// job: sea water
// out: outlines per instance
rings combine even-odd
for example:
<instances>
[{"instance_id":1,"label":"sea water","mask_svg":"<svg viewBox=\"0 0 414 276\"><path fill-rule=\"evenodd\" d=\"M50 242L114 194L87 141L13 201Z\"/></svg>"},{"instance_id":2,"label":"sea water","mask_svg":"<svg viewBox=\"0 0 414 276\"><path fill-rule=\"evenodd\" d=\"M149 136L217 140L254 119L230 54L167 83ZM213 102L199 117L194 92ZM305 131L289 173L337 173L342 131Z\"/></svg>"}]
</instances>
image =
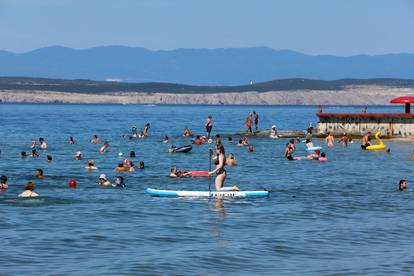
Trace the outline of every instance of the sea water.
<instances>
[{"instance_id":1,"label":"sea water","mask_svg":"<svg viewBox=\"0 0 414 276\"><path fill-rule=\"evenodd\" d=\"M240 166L228 168L227 185L238 185L244 190L272 190L270 198L241 199L153 198L143 193L146 188L206 190L215 183L207 179L168 179L170 165L176 164L180 170L209 170L208 144L194 147L189 154L170 154L167 149L173 144L179 146L189 144L190 140L181 136L184 126L196 134L204 134L205 117L212 114L214 122L213 134L228 135L245 129L244 122L248 113L254 110L260 114L260 129L267 129L274 124L281 130L304 130L310 122L317 123L316 106L154 106L132 105L42 105L0 104L0 173L9 176L10 189L0 192L0 275L7 275L237 275L406 275L414 272L414 242L411 236L414 231L414 194L410 185L408 192L397 192L399 179L407 178L411 186L413 161L408 160L414 145L406 142L387 142L391 153L362 151L357 140L347 148L337 146L325 150L329 161L288 161L282 156L287 139L250 138L249 142L254 146L254 153L247 153L247 148L235 146L239 137L233 136L234 142L223 141L226 153L234 153ZM144 160L145 169L124 175L127 189L104 188L97 185L99 175L104 173L113 181L120 152L126 157L131 150L136 151L135 165ZM39 150L41 157L20 159L20 151L30 151L31 140L44 137L49 145L48 151ZM134 124L141 130L148 121L151 125L149 138L130 141L122 135L129 135ZM40 198L32 199L17 199L27 181L35 181ZM90 137L95 134L110 143L110 151L104 154L99 153L99 145L90 144ZM361 107L328 107L325 111L360 112ZM401 107L369 107L370 112L398 112ZM91 172L84 169L87 159L94 159L99 170ZM44 169L45 180L36 180L33 175L36 168ZM298 144L296 155L306 155L303 144ZM77 179L77 189L68 188L69 179ZM84 160L78 161L73 158L78 150L82 152ZM45 159L47 154L53 155L53 163L47 163ZM74 136L75 145L67 144L68 136ZM169 145L161 142L166 134L170 137ZM324 141L315 139L315 145L324 146Z\"/></svg>"}]
</instances>

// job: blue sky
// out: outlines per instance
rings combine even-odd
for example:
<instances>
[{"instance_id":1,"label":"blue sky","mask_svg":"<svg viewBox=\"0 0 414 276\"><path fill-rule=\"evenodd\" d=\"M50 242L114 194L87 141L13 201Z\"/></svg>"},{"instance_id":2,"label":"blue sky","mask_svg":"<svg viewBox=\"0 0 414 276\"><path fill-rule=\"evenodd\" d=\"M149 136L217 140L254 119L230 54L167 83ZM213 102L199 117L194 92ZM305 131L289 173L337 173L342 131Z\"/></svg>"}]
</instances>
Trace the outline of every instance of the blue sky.
<instances>
[{"instance_id":1,"label":"blue sky","mask_svg":"<svg viewBox=\"0 0 414 276\"><path fill-rule=\"evenodd\" d=\"M21 52L47 46L60 45L75 48L86 48L104 45L116 45L137 46L152 49L239 47L267 46L276 49L288 49L310 54L327 54L342 55L399 53L403 52L414 53L414 0L284 0L110 0L0 0L0 49Z\"/></svg>"}]
</instances>

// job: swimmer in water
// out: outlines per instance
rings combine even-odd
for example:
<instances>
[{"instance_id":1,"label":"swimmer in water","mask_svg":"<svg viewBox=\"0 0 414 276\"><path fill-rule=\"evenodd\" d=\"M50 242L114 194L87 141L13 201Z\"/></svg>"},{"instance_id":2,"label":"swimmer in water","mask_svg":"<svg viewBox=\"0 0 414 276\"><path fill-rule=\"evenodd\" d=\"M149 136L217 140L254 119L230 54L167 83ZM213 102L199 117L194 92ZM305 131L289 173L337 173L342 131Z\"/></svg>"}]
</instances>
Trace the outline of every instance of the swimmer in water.
<instances>
[{"instance_id":1,"label":"swimmer in water","mask_svg":"<svg viewBox=\"0 0 414 276\"><path fill-rule=\"evenodd\" d=\"M213 126L213 120L211 115L210 114L207 118L205 125L207 139L211 138L210 137Z\"/></svg>"},{"instance_id":2,"label":"swimmer in water","mask_svg":"<svg viewBox=\"0 0 414 276\"><path fill-rule=\"evenodd\" d=\"M36 142L37 141L33 140L31 142L31 147L33 150L36 146Z\"/></svg>"},{"instance_id":3,"label":"swimmer in water","mask_svg":"<svg viewBox=\"0 0 414 276\"><path fill-rule=\"evenodd\" d=\"M38 158L39 156L39 154L35 148L33 149L32 150L32 155L31 156L35 158Z\"/></svg>"},{"instance_id":4,"label":"swimmer in water","mask_svg":"<svg viewBox=\"0 0 414 276\"><path fill-rule=\"evenodd\" d=\"M172 153L176 152L177 147L174 145L173 145L169 148L169 152Z\"/></svg>"},{"instance_id":5,"label":"swimmer in water","mask_svg":"<svg viewBox=\"0 0 414 276\"><path fill-rule=\"evenodd\" d=\"M183 136L186 137L191 137L194 135L190 132L189 128L185 127L183 131Z\"/></svg>"},{"instance_id":6,"label":"swimmer in water","mask_svg":"<svg viewBox=\"0 0 414 276\"><path fill-rule=\"evenodd\" d=\"M139 165L139 169L144 169L145 168L145 164L144 161L140 161Z\"/></svg>"},{"instance_id":7,"label":"swimmer in water","mask_svg":"<svg viewBox=\"0 0 414 276\"><path fill-rule=\"evenodd\" d=\"M145 136L143 132L142 131L138 134L138 138L144 138Z\"/></svg>"},{"instance_id":8,"label":"swimmer in water","mask_svg":"<svg viewBox=\"0 0 414 276\"><path fill-rule=\"evenodd\" d=\"M110 186L112 185L108 180L105 174L101 174L99 178L99 180L98 184L102 186Z\"/></svg>"},{"instance_id":9,"label":"swimmer in water","mask_svg":"<svg viewBox=\"0 0 414 276\"><path fill-rule=\"evenodd\" d=\"M168 136L164 136L163 141L164 145L165 144L169 143L169 137Z\"/></svg>"},{"instance_id":10,"label":"swimmer in water","mask_svg":"<svg viewBox=\"0 0 414 276\"><path fill-rule=\"evenodd\" d=\"M406 191L408 187L408 181L403 179L402 178L399 182L399 191Z\"/></svg>"},{"instance_id":11,"label":"swimmer in water","mask_svg":"<svg viewBox=\"0 0 414 276\"><path fill-rule=\"evenodd\" d=\"M243 141L241 138L236 146L241 147L243 147L244 146Z\"/></svg>"},{"instance_id":12,"label":"swimmer in water","mask_svg":"<svg viewBox=\"0 0 414 276\"><path fill-rule=\"evenodd\" d=\"M46 160L47 163L51 163L53 160L53 159L52 155L47 155Z\"/></svg>"},{"instance_id":13,"label":"swimmer in water","mask_svg":"<svg viewBox=\"0 0 414 276\"><path fill-rule=\"evenodd\" d=\"M22 151L20 155L22 159L26 158L27 156L27 152L26 151Z\"/></svg>"},{"instance_id":14,"label":"swimmer in water","mask_svg":"<svg viewBox=\"0 0 414 276\"><path fill-rule=\"evenodd\" d=\"M97 144L101 141L100 140L97 135L93 135L91 139L91 143L93 144Z\"/></svg>"},{"instance_id":15,"label":"swimmer in water","mask_svg":"<svg viewBox=\"0 0 414 276\"><path fill-rule=\"evenodd\" d=\"M0 190L3 190L8 188L10 186L7 183L8 179L7 176L3 175L0 178Z\"/></svg>"},{"instance_id":16,"label":"swimmer in water","mask_svg":"<svg viewBox=\"0 0 414 276\"><path fill-rule=\"evenodd\" d=\"M197 135L195 139L192 143L192 144L197 145L204 144L206 142L205 138L201 137L202 136Z\"/></svg>"},{"instance_id":17,"label":"swimmer in water","mask_svg":"<svg viewBox=\"0 0 414 276\"><path fill-rule=\"evenodd\" d=\"M218 133L215 137L215 140L216 146L219 145L221 145L222 142L221 137Z\"/></svg>"},{"instance_id":18,"label":"swimmer in water","mask_svg":"<svg viewBox=\"0 0 414 276\"><path fill-rule=\"evenodd\" d=\"M100 149L100 152L103 153L107 152L109 147L109 142L107 141L105 141L103 145Z\"/></svg>"},{"instance_id":19,"label":"swimmer in water","mask_svg":"<svg viewBox=\"0 0 414 276\"><path fill-rule=\"evenodd\" d=\"M68 144L75 144L75 143L74 139L71 135L68 140Z\"/></svg>"},{"instance_id":20,"label":"swimmer in water","mask_svg":"<svg viewBox=\"0 0 414 276\"><path fill-rule=\"evenodd\" d=\"M325 141L328 147L333 147L334 145L334 139L333 135L329 132L327 134L327 138L326 136Z\"/></svg>"},{"instance_id":21,"label":"swimmer in water","mask_svg":"<svg viewBox=\"0 0 414 276\"><path fill-rule=\"evenodd\" d=\"M319 160L320 156L320 150L315 150L315 151L307 156L306 159L317 160Z\"/></svg>"},{"instance_id":22,"label":"swimmer in water","mask_svg":"<svg viewBox=\"0 0 414 276\"><path fill-rule=\"evenodd\" d=\"M185 177L187 176L185 172L178 171L177 167L174 165L173 164L170 168L170 173L169 177L176 178L180 178Z\"/></svg>"},{"instance_id":23,"label":"swimmer in water","mask_svg":"<svg viewBox=\"0 0 414 276\"><path fill-rule=\"evenodd\" d=\"M136 156L136 155L135 151L130 151L130 158L135 158Z\"/></svg>"},{"instance_id":24,"label":"swimmer in water","mask_svg":"<svg viewBox=\"0 0 414 276\"><path fill-rule=\"evenodd\" d=\"M126 185L124 183L124 178L121 176L116 176L114 182L114 184L112 184L112 187L117 188L126 188Z\"/></svg>"},{"instance_id":25,"label":"swimmer in water","mask_svg":"<svg viewBox=\"0 0 414 276\"><path fill-rule=\"evenodd\" d=\"M361 148L362 150L366 150L367 147L370 146L370 138L371 132L367 132L362 138L361 144Z\"/></svg>"},{"instance_id":26,"label":"swimmer in water","mask_svg":"<svg viewBox=\"0 0 414 276\"><path fill-rule=\"evenodd\" d=\"M32 182L28 182L25 187L25 191L18 195L20 196L17 197L25 197L23 198L31 197L35 197L40 196L35 192L34 191L36 187L34 183Z\"/></svg>"},{"instance_id":27,"label":"swimmer in water","mask_svg":"<svg viewBox=\"0 0 414 276\"><path fill-rule=\"evenodd\" d=\"M344 133L340 140L340 143L342 147L346 147L348 146L349 142L350 141L348 136L347 133Z\"/></svg>"},{"instance_id":28,"label":"swimmer in water","mask_svg":"<svg viewBox=\"0 0 414 276\"><path fill-rule=\"evenodd\" d=\"M318 159L320 161L327 161L328 160L326 156L326 153L324 152L323 151Z\"/></svg>"},{"instance_id":29,"label":"swimmer in water","mask_svg":"<svg viewBox=\"0 0 414 276\"><path fill-rule=\"evenodd\" d=\"M34 176L39 179L44 179L45 177L42 169L36 169Z\"/></svg>"},{"instance_id":30,"label":"swimmer in water","mask_svg":"<svg viewBox=\"0 0 414 276\"><path fill-rule=\"evenodd\" d=\"M134 126L132 128L132 136L133 138L137 138L138 137L137 128L138 127Z\"/></svg>"},{"instance_id":31,"label":"swimmer in water","mask_svg":"<svg viewBox=\"0 0 414 276\"><path fill-rule=\"evenodd\" d=\"M311 139L310 138L306 140L306 148L313 148L314 146L314 145Z\"/></svg>"},{"instance_id":32,"label":"swimmer in water","mask_svg":"<svg viewBox=\"0 0 414 276\"><path fill-rule=\"evenodd\" d=\"M232 153L230 153L226 158L226 166L237 166L238 164L234 154Z\"/></svg>"},{"instance_id":33,"label":"swimmer in water","mask_svg":"<svg viewBox=\"0 0 414 276\"><path fill-rule=\"evenodd\" d=\"M48 145L44 138L39 138L40 148L44 150L46 150L48 147Z\"/></svg>"},{"instance_id":34,"label":"swimmer in water","mask_svg":"<svg viewBox=\"0 0 414 276\"><path fill-rule=\"evenodd\" d=\"M119 162L117 167L115 168L115 172L125 172L128 170L124 167L124 163L123 162Z\"/></svg>"},{"instance_id":35,"label":"swimmer in water","mask_svg":"<svg viewBox=\"0 0 414 276\"><path fill-rule=\"evenodd\" d=\"M82 158L82 154L79 150L78 152L76 152L75 156L75 160L81 160Z\"/></svg>"},{"instance_id":36,"label":"swimmer in water","mask_svg":"<svg viewBox=\"0 0 414 276\"><path fill-rule=\"evenodd\" d=\"M125 159L124 162L124 167L126 172L135 172L135 165L131 160Z\"/></svg>"},{"instance_id":37,"label":"swimmer in water","mask_svg":"<svg viewBox=\"0 0 414 276\"><path fill-rule=\"evenodd\" d=\"M149 133L150 125L150 123L147 123L144 128L143 133L143 137L147 137Z\"/></svg>"},{"instance_id":38,"label":"swimmer in water","mask_svg":"<svg viewBox=\"0 0 414 276\"><path fill-rule=\"evenodd\" d=\"M288 144L293 150L293 152L296 150L295 141L294 139L290 139Z\"/></svg>"},{"instance_id":39,"label":"swimmer in water","mask_svg":"<svg viewBox=\"0 0 414 276\"><path fill-rule=\"evenodd\" d=\"M213 175L215 172L217 175L215 181L215 186L217 191L230 191L228 190L234 191L238 191L240 190L238 186L226 187L224 185L227 173L225 169L226 161L225 155L225 151L223 145L218 145L217 148L216 168L213 171L209 172L209 175Z\"/></svg>"},{"instance_id":40,"label":"swimmer in water","mask_svg":"<svg viewBox=\"0 0 414 276\"><path fill-rule=\"evenodd\" d=\"M86 165L85 169L91 170L95 170L99 169L95 166L95 164L94 160L88 160L87 167Z\"/></svg>"},{"instance_id":41,"label":"swimmer in water","mask_svg":"<svg viewBox=\"0 0 414 276\"><path fill-rule=\"evenodd\" d=\"M247 152L250 153L254 152L254 148L253 145L249 145L247 149Z\"/></svg>"},{"instance_id":42,"label":"swimmer in water","mask_svg":"<svg viewBox=\"0 0 414 276\"><path fill-rule=\"evenodd\" d=\"M294 160L298 160L298 158L293 157L293 154L295 150L294 146L295 145L291 143L287 143L286 146L285 150L284 155L286 159L291 161Z\"/></svg>"},{"instance_id":43,"label":"swimmer in water","mask_svg":"<svg viewBox=\"0 0 414 276\"><path fill-rule=\"evenodd\" d=\"M245 135L242 139L242 144L245 145L249 145L248 140L248 139Z\"/></svg>"}]
</instances>

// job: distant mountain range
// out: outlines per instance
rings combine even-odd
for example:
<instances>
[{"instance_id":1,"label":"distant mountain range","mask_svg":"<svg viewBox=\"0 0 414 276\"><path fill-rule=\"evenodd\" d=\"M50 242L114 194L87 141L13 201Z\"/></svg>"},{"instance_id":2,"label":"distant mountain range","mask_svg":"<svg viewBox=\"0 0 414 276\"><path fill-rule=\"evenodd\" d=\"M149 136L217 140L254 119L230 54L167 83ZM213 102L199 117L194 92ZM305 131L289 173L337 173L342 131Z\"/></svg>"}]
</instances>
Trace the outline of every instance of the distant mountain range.
<instances>
[{"instance_id":1,"label":"distant mountain range","mask_svg":"<svg viewBox=\"0 0 414 276\"><path fill-rule=\"evenodd\" d=\"M344 79L328 81L326 80L292 79L276 80L265 82L246 85L230 86L201 86L170 83L158 83L154 82L144 83L133 83L104 81L82 80L72 80L54 79L21 77L0 77L0 90L33 91L75 92L76 93L97 94L119 92L141 92L154 93L158 92L173 93L227 93L250 92L287 91L301 90L336 91L342 91L348 87L357 86L375 86L399 88L414 88L414 80L404 79Z\"/></svg>"},{"instance_id":2,"label":"distant mountain range","mask_svg":"<svg viewBox=\"0 0 414 276\"><path fill-rule=\"evenodd\" d=\"M364 79L373 78L387 78L414 79L414 54L391 54L371 56L365 55L342 57L327 55L313 56L287 50L276 50L264 47L250 48L204 49L179 49L167 51L156 51L135 47L113 46L101 47L79 50L57 46L38 49L30 52L18 54L6 51L0 51L0 76L19 76L49 78L70 79L117 80L125 82L157 82L182 83L196 85L239 85L263 82L275 79L285 79L298 78L328 80L333 80L347 78Z\"/></svg>"}]
</instances>

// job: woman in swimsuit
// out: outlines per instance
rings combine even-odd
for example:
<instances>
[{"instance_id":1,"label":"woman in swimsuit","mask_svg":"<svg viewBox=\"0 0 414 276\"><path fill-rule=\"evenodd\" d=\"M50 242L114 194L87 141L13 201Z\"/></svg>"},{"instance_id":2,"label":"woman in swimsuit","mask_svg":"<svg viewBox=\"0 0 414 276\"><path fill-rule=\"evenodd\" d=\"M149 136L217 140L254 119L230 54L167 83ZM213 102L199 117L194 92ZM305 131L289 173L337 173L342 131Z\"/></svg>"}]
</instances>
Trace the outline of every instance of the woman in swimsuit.
<instances>
[{"instance_id":1,"label":"woman in swimsuit","mask_svg":"<svg viewBox=\"0 0 414 276\"><path fill-rule=\"evenodd\" d=\"M238 186L226 187L224 187L224 183L227 175L225 168L226 161L224 148L222 145L218 145L217 148L216 168L212 171L208 173L211 175L215 173L217 174L215 181L215 186L217 191L238 191L240 190Z\"/></svg>"}]
</instances>

